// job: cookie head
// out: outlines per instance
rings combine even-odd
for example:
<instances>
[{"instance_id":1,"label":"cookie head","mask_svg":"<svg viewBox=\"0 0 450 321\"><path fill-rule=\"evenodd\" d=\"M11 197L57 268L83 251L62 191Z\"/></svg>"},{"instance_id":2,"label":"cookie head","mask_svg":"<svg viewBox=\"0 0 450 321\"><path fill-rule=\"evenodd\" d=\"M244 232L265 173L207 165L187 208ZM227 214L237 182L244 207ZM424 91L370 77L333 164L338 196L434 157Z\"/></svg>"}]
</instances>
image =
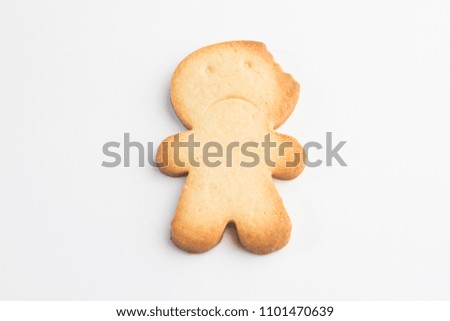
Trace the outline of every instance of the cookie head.
<instances>
[{"instance_id":1,"label":"cookie head","mask_svg":"<svg viewBox=\"0 0 450 321\"><path fill-rule=\"evenodd\" d=\"M171 85L171 98L175 111L182 122L188 129L193 128L212 105L222 100L229 99L242 99L254 105L258 112L263 114L270 127L277 128L288 118L295 106L299 95L299 85L290 74L285 73L275 61L263 43L248 41L233 41L216 44L199 49L188 56L179 64L174 73Z\"/></svg>"}]
</instances>

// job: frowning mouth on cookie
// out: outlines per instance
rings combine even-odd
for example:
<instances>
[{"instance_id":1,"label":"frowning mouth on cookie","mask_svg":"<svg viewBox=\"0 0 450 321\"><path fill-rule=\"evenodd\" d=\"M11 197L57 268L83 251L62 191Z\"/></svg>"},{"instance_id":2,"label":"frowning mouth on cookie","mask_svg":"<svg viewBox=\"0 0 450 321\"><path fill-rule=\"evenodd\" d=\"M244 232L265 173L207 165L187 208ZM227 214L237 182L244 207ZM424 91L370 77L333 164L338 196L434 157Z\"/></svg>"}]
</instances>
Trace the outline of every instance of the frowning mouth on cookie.
<instances>
[{"instance_id":1,"label":"frowning mouth on cookie","mask_svg":"<svg viewBox=\"0 0 450 321\"><path fill-rule=\"evenodd\" d=\"M250 101L250 100L246 98L241 96L236 96L230 95L223 98L219 99L215 101L210 105L208 106L208 110L216 106L220 103L224 101L228 101L229 100L237 102L240 101L247 103L250 106L256 108L255 104Z\"/></svg>"}]
</instances>

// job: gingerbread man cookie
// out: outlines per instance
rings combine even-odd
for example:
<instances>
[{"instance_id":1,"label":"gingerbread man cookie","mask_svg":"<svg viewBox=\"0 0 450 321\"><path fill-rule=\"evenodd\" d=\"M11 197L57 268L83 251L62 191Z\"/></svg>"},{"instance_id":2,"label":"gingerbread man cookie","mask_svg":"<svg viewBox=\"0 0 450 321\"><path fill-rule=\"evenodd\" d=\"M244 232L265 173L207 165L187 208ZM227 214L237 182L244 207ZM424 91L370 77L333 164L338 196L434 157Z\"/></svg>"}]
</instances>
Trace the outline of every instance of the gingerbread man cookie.
<instances>
[{"instance_id":1,"label":"gingerbread man cookie","mask_svg":"<svg viewBox=\"0 0 450 321\"><path fill-rule=\"evenodd\" d=\"M171 238L178 247L192 253L204 252L219 244L227 224L234 224L241 244L249 251L260 254L270 253L283 247L290 239L291 223L272 178L285 180L294 178L300 174L304 167L302 146L292 137L278 133L274 130L284 123L295 107L299 94L299 84L277 64L263 43L248 41L233 41L208 46L195 51L184 59L175 70L171 84L171 99L175 112L188 131L169 137L160 145L157 154L158 165L163 173L174 177L188 175L172 222Z\"/></svg>"}]
</instances>

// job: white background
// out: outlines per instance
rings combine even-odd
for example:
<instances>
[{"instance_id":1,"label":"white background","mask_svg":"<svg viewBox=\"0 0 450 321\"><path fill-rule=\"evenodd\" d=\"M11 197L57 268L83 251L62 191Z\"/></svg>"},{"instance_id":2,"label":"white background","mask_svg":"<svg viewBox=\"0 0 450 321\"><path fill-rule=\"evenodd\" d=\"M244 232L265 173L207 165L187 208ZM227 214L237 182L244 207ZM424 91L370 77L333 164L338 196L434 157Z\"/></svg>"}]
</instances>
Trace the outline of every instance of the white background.
<instances>
[{"instance_id":1,"label":"white background","mask_svg":"<svg viewBox=\"0 0 450 321\"><path fill-rule=\"evenodd\" d=\"M449 149L450 67L450 1L220 1L1 1L0 11L0 299L71 300L243 300L450 299L450 153ZM129 132L133 140L159 143L162 139L184 129L169 106L169 81L178 62L192 51L207 44L236 39L251 39L265 42L277 61L303 85L297 109L279 131L293 136L303 143L311 141L325 142L325 132L332 131L334 139L348 141L340 153L349 166L307 168L297 180L276 183L293 223L291 241L284 249L268 256L256 256L243 250L231 233L226 233L222 242L207 254L191 255L177 249L169 240L169 226L184 180L171 178L150 167L102 168L102 145L109 141L123 142L123 132ZM323 157L323 151L312 156Z\"/></svg>"}]
</instances>

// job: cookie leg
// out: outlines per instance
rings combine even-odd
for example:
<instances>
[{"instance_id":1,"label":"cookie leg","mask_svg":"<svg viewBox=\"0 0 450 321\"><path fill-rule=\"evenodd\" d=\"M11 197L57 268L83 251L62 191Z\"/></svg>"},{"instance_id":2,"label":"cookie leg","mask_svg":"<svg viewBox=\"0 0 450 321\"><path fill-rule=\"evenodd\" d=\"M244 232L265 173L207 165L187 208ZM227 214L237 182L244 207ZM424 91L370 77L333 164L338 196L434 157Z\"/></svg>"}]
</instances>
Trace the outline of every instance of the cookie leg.
<instances>
[{"instance_id":1,"label":"cookie leg","mask_svg":"<svg viewBox=\"0 0 450 321\"><path fill-rule=\"evenodd\" d=\"M279 206L272 206L266 202L266 206L257 209L250 210L250 215L240 215L235 221L239 239L243 247L252 252L258 254L267 254L277 250L285 246L289 241L291 230L291 222L281 202L277 202Z\"/></svg>"},{"instance_id":2,"label":"cookie leg","mask_svg":"<svg viewBox=\"0 0 450 321\"><path fill-rule=\"evenodd\" d=\"M216 215L209 210L201 207L196 207L190 206L186 208L178 208L171 225L171 239L177 247L191 253L200 253L205 252L212 248L220 242L228 221L220 219L220 216Z\"/></svg>"}]
</instances>

